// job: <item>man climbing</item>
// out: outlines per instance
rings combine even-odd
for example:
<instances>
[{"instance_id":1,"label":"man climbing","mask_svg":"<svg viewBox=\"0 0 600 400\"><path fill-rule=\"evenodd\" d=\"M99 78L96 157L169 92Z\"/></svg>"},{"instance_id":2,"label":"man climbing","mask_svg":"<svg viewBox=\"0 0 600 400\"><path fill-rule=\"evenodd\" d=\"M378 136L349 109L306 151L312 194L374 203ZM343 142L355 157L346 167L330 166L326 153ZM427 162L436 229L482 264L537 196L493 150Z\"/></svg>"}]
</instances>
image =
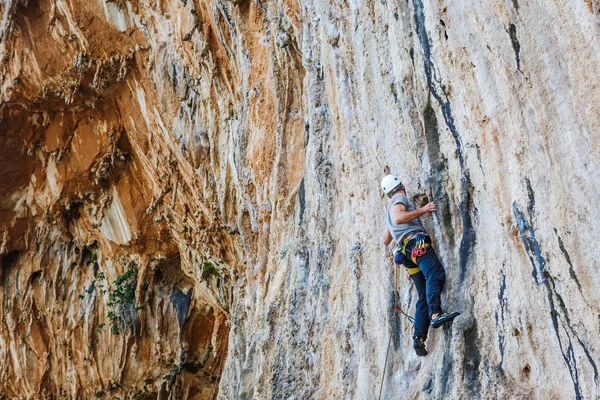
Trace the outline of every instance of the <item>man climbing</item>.
<instances>
[{"instance_id":1,"label":"man climbing","mask_svg":"<svg viewBox=\"0 0 600 400\"><path fill-rule=\"evenodd\" d=\"M383 234L383 241L386 246L393 240L398 244L394 259L396 264L404 264L414 283L418 293L418 300L416 306L413 342L413 347L418 357L427 355L425 344L430 324L434 328L438 328L444 324L452 321L459 313L455 312L449 314L442 311L440 298L445 280L445 274L444 269L431 245L431 241L420 219L422 215L437 211L433 201L420 208L416 208L406 195L405 189L401 181L393 175L387 175L381 182L382 189L389 198L386 221L386 228Z\"/></svg>"}]
</instances>

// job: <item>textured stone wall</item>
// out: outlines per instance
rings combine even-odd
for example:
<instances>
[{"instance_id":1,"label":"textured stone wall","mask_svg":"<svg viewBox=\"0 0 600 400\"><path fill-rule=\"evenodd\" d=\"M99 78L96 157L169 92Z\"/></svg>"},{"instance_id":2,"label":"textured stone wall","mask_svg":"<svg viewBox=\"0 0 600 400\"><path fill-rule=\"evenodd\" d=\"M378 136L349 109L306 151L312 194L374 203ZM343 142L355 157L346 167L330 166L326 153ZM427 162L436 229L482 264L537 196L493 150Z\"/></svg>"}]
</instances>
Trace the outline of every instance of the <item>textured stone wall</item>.
<instances>
[{"instance_id":1,"label":"textured stone wall","mask_svg":"<svg viewBox=\"0 0 600 400\"><path fill-rule=\"evenodd\" d=\"M600 127L596 103L600 96L599 4L594 0L445 2L441 1L199 1L189 0L121 1L7 0L0 4L1 103L0 210L3 321L0 325L0 389L7 398L122 396L144 398L377 398L383 377L383 398L597 398L600 394L598 371L600 321L598 251L599 143L595 134ZM425 359L413 355L410 322L393 312L394 272L389 250L380 243L386 203L378 182L388 171L400 175L415 203L437 202L438 213L424 218L448 274L443 304L463 313L450 327L431 332ZM417 293L401 270L398 301L412 314ZM390 331L393 337L387 369L383 371Z\"/></svg>"}]
</instances>

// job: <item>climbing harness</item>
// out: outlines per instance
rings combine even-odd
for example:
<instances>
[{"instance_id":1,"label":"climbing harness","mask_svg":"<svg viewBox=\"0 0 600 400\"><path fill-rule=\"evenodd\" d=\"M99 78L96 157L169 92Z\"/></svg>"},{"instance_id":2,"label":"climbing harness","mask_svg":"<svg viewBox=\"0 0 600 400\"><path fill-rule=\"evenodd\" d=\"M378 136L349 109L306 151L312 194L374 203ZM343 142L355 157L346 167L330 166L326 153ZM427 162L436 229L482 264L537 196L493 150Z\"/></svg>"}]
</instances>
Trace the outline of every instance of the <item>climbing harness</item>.
<instances>
[{"instance_id":1,"label":"climbing harness","mask_svg":"<svg viewBox=\"0 0 600 400\"><path fill-rule=\"evenodd\" d=\"M395 276L394 299L394 305L392 311L398 310L401 314L407 317L410 322L414 324L414 317L406 313L401 307L398 303L398 264L394 262L395 268ZM393 322L390 328L390 335L387 348L385 361L379 395L379 400L381 400L383 385L386 373L391 342L393 334Z\"/></svg>"},{"instance_id":2,"label":"climbing harness","mask_svg":"<svg viewBox=\"0 0 600 400\"><path fill-rule=\"evenodd\" d=\"M426 254L426 249L430 244L427 239L428 237L426 233L422 232L417 232L419 233L410 234L401 240L401 245L396 247L394 254L394 260L396 264L404 264L406 270L409 275L408 279L411 280L410 276L420 272L420 269L417 264L417 258ZM416 242L411 251L410 258L407 255L407 247L409 243L414 238ZM412 268L404 261L410 259L412 262Z\"/></svg>"},{"instance_id":3,"label":"climbing harness","mask_svg":"<svg viewBox=\"0 0 600 400\"><path fill-rule=\"evenodd\" d=\"M403 238L402 254L406 255L406 251L408 243L413 239L416 241L411 252L410 258L415 265L417 264L416 258L426 254L426 248L430 244L426 241L427 237L427 234L423 232L420 232L415 234L411 234ZM417 268L411 268L414 269L419 269ZM406 269L411 269L410 267Z\"/></svg>"}]
</instances>

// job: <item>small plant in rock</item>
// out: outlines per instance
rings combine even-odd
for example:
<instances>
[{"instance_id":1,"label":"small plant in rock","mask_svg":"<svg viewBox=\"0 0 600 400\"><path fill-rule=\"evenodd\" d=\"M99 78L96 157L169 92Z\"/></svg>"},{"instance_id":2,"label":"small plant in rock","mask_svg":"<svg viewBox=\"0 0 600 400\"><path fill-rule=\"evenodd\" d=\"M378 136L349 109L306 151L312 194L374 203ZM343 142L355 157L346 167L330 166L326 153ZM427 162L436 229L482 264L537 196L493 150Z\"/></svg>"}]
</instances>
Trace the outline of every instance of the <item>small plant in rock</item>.
<instances>
[{"instance_id":1,"label":"small plant in rock","mask_svg":"<svg viewBox=\"0 0 600 400\"><path fill-rule=\"evenodd\" d=\"M113 304L120 305L128 305L135 304L135 292L137 285L137 271L131 268L123 274L118 276L114 283L116 287L109 295L109 299Z\"/></svg>"},{"instance_id":2,"label":"small plant in rock","mask_svg":"<svg viewBox=\"0 0 600 400\"><path fill-rule=\"evenodd\" d=\"M90 294L94 291L95 287L95 282L92 282L89 287L85 290L85 293Z\"/></svg>"},{"instance_id":3,"label":"small plant in rock","mask_svg":"<svg viewBox=\"0 0 600 400\"><path fill-rule=\"evenodd\" d=\"M100 334L102 331L102 329L105 325L105 323L100 323L96 328L96 333Z\"/></svg>"},{"instance_id":4,"label":"small plant in rock","mask_svg":"<svg viewBox=\"0 0 600 400\"><path fill-rule=\"evenodd\" d=\"M202 272L201 276L202 280L208 282L212 276L214 276L218 278L222 276L221 275L218 270L213 263L209 261L205 261L202 265Z\"/></svg>"},{"instance_id":5,"label":"small plant in rock","mask_svg":"<svg viewBox=\"0 0 600 400\"><path fill-rule=\"evenodd\" d=\"M81 262L82 260L81 266L86 265L97 263L98 258L98 254L96 252L98 245L96 241L93 242L89 244L85 245L84 245L81 251Z\"/></svg>"},{"instance_id":6,"label":"small plant in rock","mask_svg":"<svg viewBox=\"0 0 600 400\"><path fill-rule=\"evenodd\" d=\"M127 271L115 279L113 288L109 292L109 300L108 305L109 309L107 315L112 325L111 330L114 335L117 335L121 332L118 325L121 321L126 329L128 325L135 323L136 317L136 311L140 308L136 307L137 270L134 269L135 263L130 261Z\"/></svg>"}]
</instances>

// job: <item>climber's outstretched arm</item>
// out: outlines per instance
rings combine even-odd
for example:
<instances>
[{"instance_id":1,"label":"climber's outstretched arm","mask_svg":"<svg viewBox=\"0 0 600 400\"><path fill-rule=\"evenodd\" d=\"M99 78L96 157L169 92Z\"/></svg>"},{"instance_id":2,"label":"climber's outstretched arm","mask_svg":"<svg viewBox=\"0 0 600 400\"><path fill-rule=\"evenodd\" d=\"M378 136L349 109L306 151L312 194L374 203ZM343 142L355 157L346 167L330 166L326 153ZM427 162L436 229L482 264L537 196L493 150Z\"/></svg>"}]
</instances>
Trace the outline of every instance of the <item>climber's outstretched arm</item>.
<instances>
[{"instance_id":1,"label":"climber's outstretched arm","mask_svg":"<svg viewBox=\"0 0 600 400\"><path fill-rule=\"evenodd\" d=\"M436 209L435 203L431 202L423 207L416 209L412 211L407 211L406 207L403 203L399 203L395 204L392 208L392 219L395 224L404 224L422 216L422 215L434 212Z\"/></svg>"}]
</instances>

